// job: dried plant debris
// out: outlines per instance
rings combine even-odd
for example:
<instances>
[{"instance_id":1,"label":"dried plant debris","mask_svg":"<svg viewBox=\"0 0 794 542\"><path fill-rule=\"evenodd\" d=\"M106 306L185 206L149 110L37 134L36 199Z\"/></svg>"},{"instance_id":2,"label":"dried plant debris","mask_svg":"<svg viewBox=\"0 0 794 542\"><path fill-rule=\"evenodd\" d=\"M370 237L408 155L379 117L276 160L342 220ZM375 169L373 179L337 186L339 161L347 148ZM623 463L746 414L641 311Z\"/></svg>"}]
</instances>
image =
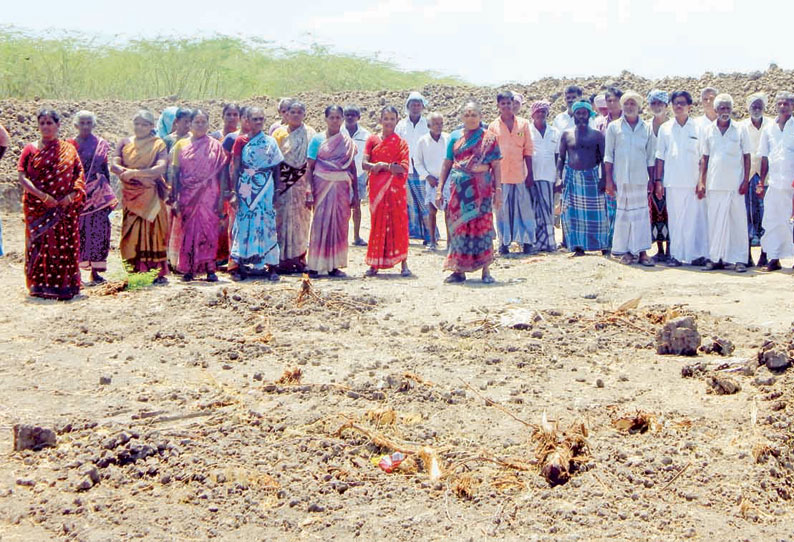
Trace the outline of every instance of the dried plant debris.
<instances>
[{"instance_id":1,"label":"dried plant debris","mask_svg":"<svg viewBox=\"0 0 794 542\"><path fill-rule=\"evenodd\" d=\"M302 373L302 369L298 367L286 369L280 378L276 382L277 384L294 385L301 383Z\"/></svg>"},{"instance_id":2,"label":"dried plant debris","mask_svg":"<svg viewBox=\"0 0 794 542\"><path fill-rule=\"evenodd\" d=\"M586 425L580 421L572 423L567 430L561 431L558 424L549 422L544 411L540 424L530 438L535 447L535 457L540 469L541 474L551 486L563 485L590 460L590 449L587 441L588 431Z\"/></svg>"},{"instance_id":3,"label":"dried plant debris","mask_svg":"<svg viewBox=\"0 0 794 542\"><path fill-rule=\"evenodd\" d=\"M639 410L632 416L626 416L614 419L612 424L618 431L631 434L645 433L651 429L655 430L658 426L655 415Z\"/></svg>"}]
</instances>

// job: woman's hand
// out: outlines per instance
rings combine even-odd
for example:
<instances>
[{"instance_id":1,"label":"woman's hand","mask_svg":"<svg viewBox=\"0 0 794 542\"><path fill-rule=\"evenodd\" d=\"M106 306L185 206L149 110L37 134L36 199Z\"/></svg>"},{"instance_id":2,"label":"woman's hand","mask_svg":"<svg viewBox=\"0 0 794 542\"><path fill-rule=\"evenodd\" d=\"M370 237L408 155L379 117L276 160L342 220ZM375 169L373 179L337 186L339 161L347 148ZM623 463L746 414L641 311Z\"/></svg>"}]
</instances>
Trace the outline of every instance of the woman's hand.
<instances>
[{"instance_id":1,"label":"woman's hand","mask_svg":"<svg viewBox=\"0 0 794 542\"><path fill-rule=\"evenodd\" d=\"M45 193L43 198L40 198L45 206L49 209L51 209L59 206L60 204L58 200L48 194Z\"/></svg>"},{"instance_id":2,"label":"woman's hand","mask_svg":"<svg viewBox=\"0 0 794 542\"><path fill-rule=\"evenodd\" d=\"M229 202L230 207L234 209L236 211L238 208L239 203L237 197L236 193L232 193L228 200Z\"/></svg>"},{"instance_id":3,"label":"woman's hand","mask_svg":"<svg viewBox=\"0 0 794 542\"><path fill-rule=\"evenodd\" d=\"M63 208L70 206L73 201L73 194L71 193L65 196L59 200L57 202L57 206Z\"/></svg>"}]
</instances>

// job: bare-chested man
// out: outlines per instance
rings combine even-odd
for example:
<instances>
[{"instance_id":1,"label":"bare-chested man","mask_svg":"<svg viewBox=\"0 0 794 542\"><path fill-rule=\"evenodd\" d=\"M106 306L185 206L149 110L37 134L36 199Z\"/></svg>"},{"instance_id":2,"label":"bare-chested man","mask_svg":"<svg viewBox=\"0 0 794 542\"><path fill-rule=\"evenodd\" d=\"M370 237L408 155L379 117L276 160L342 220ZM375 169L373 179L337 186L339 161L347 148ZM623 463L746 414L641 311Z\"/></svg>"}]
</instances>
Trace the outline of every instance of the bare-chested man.
<instances>
[{"instance_id":1,"label":"bare-chested man","mask_svg":"<svg viewBox=\"0 0 794 542\"><path fill-rule=\"evenodd\" d=\"M574 256L583 256L585 251L600 250L607 255L609 248L609 223L603 189L599 177L599 168L605 154L605 139L602 133L589 127L590 120L595 114L589 102L580 100L572 105L575 127L564 132L561 137L558 169L563 182L562 211L562 220L567 248L574 252Z\"/></svg>"}]
</instances>

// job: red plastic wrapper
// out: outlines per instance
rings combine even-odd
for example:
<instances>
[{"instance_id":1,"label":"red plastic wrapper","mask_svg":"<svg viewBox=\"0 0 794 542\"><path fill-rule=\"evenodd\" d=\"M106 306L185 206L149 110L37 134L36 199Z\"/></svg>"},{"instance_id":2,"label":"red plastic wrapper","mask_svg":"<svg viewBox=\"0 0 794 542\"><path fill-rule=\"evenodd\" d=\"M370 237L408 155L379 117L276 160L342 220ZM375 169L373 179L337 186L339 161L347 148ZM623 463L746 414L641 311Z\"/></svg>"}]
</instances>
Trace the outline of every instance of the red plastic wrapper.
<instances>
[{"instance_id":1,"label":"red plastic wrapper","mask_svg":"<svg viewBox=\"0 0 794 542\"><path fill-rule=\"evenodd\" d=\"M399 452L395 452L390 455L385 455L381 457L378 463L378 467L382 469L384 472L389 473L393 472L405 459L405 455Z\"/></svg>"}]
</instances>

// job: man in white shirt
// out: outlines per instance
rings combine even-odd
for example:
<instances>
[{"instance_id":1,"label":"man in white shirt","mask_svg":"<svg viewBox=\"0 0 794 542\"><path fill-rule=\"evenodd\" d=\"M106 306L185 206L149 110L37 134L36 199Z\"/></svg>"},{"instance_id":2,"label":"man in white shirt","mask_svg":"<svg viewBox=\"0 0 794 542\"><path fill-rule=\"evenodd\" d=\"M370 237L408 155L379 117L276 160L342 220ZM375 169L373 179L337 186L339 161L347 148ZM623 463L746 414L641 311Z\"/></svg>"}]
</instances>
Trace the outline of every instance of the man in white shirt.
<instances>
[{"instance_id":1,"label":"man in white shirt","mask_svg":"<svg viewBox=\"0 0 794 542\"><path fill-rule=\"evenodd\" d=\"M755 93L747 98L747 104L749 119L742 122L742 126L747 132L750 144L751 154L751 161L750 182L745 200L748 224L748 234L750 246L759 246L761 237L763 233L762 223L763 217L763 194L764 186L760 182L761 157L758 153L761 135L764 128L773 122L771 118L763 116L768 100L765 93ZM752 257L749 258L748 265L752 265ZM765 265L766 262L759 261L759 265Z\"/></svg>"},{"instance_id":2,"label":"man in white shirt","mask_svg":"<svg viewBox=\"0 0 794 542\"><path fill-rule=\"evenodd\" d=\"M718 115L716 121L702 132L701 179L697 190L707 192L709 240L709 260L703 270L719 269L734 263L736 272L745 272L749 254L749 246L747 236L747 219L744 201L749 184L751 150L747 131L731 120L733 101L729 94L720 94L714 100L714 108Z\"/></svg>"},{"instance_id":3,"label":"man in white shirt","mask_svg":"<svg viewBox=\"0 0 794 542\"><path fill-rule=\"evenodd\" d=\"M794 189L791 184L794 179L794 120L791 115L794 104L794 94L787 92L780 92L776 97L777 118L766 126L762 132L758 152L762 158L761 167L761 179L768 184L764 198L763 234L761 244L763 252L769 259L766 270L773 271L781 269L780 259L794 256L794 244L792 234L792 208L794 204Z\"/></svg>"},{"instance_id":4,"label":"man in white shirt","mask_svg":"<svg viewBox=\"0 0 794 542\"><path fill-rule=\"evenodd\" d=\"M359 200L353 200L353 190L351 185L351 217L353 222L354 232L354 246L366 246L367 244L360 235L361 220L362 216L361 211L361 201L366 201L368 173L363 170L362 163L364 150L367 140L371 134L364 128L358 124L361 116L360 109L357 105L348 105L343 109L345 122L342 128L342 132L350 137L356 145L357 149L355 159L356 166Z\"/></svg>"},{"instance_id":5,"label":"man in white shirt","mask_svg":"<svg viewBox=\"0 0 794 542\"><path fill-rule=\"evenodd\" d=\"M704 114L694 119L699 130L704 130L717 119L717 115L714 106L715 97L719 94L718 90L712 87L707 87L701 90L701 103L703 108Z\"/></svg>"},{"instance_id":6,"label":"man in white shirt","mask_svg":"<svg viewBox=\"0 0 794 542\"><path fill-rule=\"evenodd\" d=\"M705 193L697 193L700 154L699 131L689 114L693 99L687 91L676 91L671 96L674 118L662 125L657 136L655 188L657 198L666 197L671 258L667 265L674 267L681 266L683 262L695 265L704 265L708 254L708 226Z\"/></svg>"},{"instance_id":7,"label":"man in white shirt","mask_svg":"<svg viewBox=\"0 0 794 542\"><path fill-rule=\"evenodd\" d=\"M642 96L633 91L629 91L621 95L622 116L607 126L606 135L604 164L606 179L606 193L617 199L614 232L612 243L612 254L622 256L620 262L627 265L638 261L641 265L652 267L655 263L646 255L651 246L651 228L647 202L649 181L653 178L655 161L653 139L649 125L639 117Z\"/></svg>"},{"instance_id":8,"label":"man in white shirt","mask_svg":"<svg viewBox=\"0 0 794 542\"><path fill-rule=\"evenodd\" d=\"M581 99L582 95L582 90L580 86L572 85L565 88L564 97L567 109L555 117L551 125L556 128L559 134L563 134L567 130L575 127L572 109L572 105ZM595 123L596 117L592 117L589 122L589 128L595 128Z\"/></svg>"},{"instance_id":9,"label":"man in white shirt","mask_svg":"<svg viewBox=\"0 0 794 542\"><path fill-rule=\"evenodd\" d=\"M534 206L536 226L536 241L535 248L540 251L553 252L557 247L554 231L554 187L557 176L557 163L560 134L557 129L547 123L547 116L551 105L545 101L536 101L531 104L530 111L531 122L530 131L533 143L533 150L532 163L534 182L530 192Z\"/></svg>"},{"instance_id":10,"label":"man in white shirt","mask_svg":"<svg viewBox=\"0 0 794 542\"><path fill-rule=\"evenodd\" d=\"M425 202L424 184L421 180L415 167L413 158L416 156L418 139L429 132L426 118L421 114L429 103L418 91L412 91L406 100L405 109L406 116L399 121L395 129L395 133L406 142L409 148L410 164L407 183L408 187L407 198L409 222L409 238L422 239L426 246L430 241L430 234L426 228L428 212Z\"/></svg>"},{"instance_id":11,"label":"man in white shirt","mask_svg":"<svg viewBox=\"0 0 794 542\"><path fill-rule=\"evenodd\" d=\"M428 249L434 252L437 248L437 230L436 218L437 210L445 210L449 200L451 183L446 183L442 196L440 209L436 208L436 190L447 148L448 140L448 134L443 131L444 117L436 111L427 116L429 133L420 137L417 143L417 150L414 160L414 165L421 179L425 184L425 205L428 210L427 228L430 235L430 243Z\"/></svg>"}]
</instances>

